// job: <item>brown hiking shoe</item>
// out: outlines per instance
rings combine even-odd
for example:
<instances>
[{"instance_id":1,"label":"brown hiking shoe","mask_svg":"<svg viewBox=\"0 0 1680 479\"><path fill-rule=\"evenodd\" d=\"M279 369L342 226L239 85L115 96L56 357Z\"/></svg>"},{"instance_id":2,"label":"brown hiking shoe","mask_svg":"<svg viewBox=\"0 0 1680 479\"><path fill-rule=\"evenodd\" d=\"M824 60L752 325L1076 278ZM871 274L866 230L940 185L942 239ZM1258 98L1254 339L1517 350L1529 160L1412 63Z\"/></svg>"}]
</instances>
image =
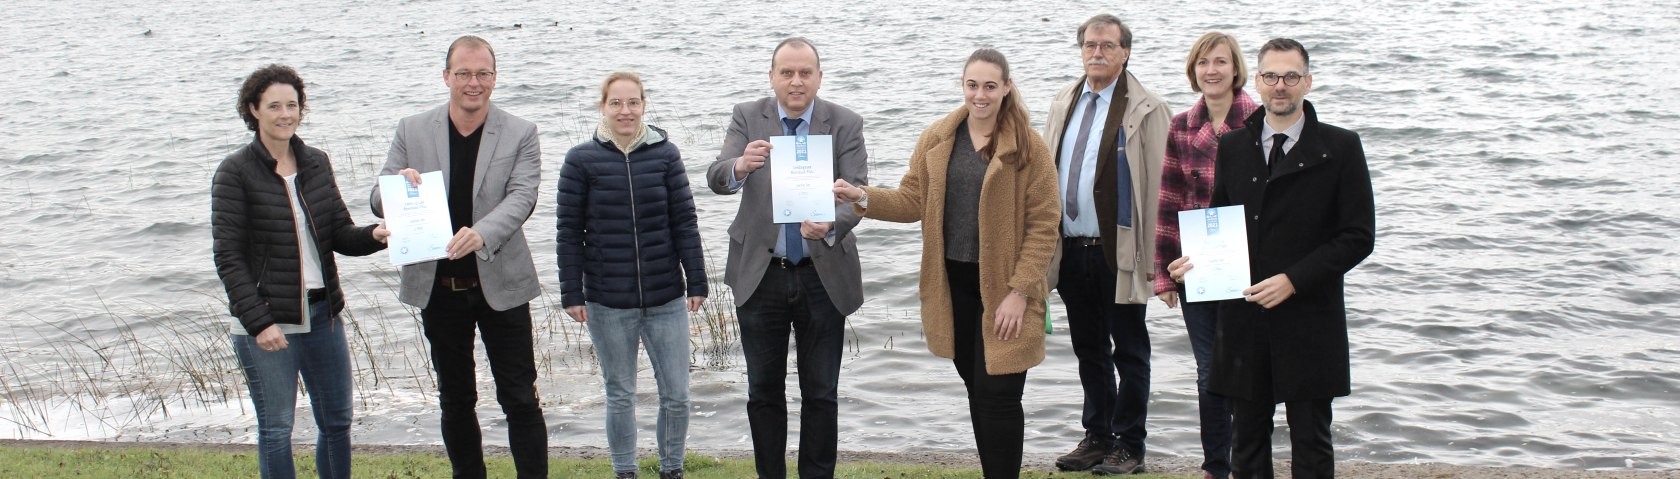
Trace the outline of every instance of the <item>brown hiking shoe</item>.
<instances>
[{"instance_id":1,"label":"brown hiking shoe","mask_svg":"<svg viewBox=\"0 0 1680 479\"><path fill-rule=\"evenodd\" d=\"M1103 458L1102 462L1091 469L1095 475L1116 475L1139 474L1145 472L1141 459L1131 454L1122 447L1117 447Z\"/></svg>"},{"instance_id":2,"label":"brown hiking shoe","mask_svg":"<svg viewBox=\"0 0 1680 479\"><path fill-rule=\"evenodd\" d=\"M1090 469L1103 462L1104 456L1110 452L1110 446L1093 435L1088 433L1072 452L1057 458L1056 465L1059 469L1067 471L1082 471Z\"/></svg>"}]
</instances>

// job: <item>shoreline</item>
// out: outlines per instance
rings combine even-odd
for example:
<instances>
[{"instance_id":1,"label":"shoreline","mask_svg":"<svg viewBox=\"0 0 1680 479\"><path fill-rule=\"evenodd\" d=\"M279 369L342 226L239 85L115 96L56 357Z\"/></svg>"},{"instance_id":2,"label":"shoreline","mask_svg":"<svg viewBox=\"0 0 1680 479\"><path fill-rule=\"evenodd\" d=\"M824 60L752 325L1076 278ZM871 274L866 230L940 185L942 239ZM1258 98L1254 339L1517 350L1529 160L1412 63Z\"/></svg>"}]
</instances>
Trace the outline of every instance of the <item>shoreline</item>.
<instances>
[{"instance_id":1,"label":"shoreline","mask_svg":"<svg viewBox=\"0 0 1680 479\"><path fill-rule=\"evenodd\" d=\"M1435 464L1396 464L1355 461L1337 461L1337 475L1344 478L1379 479L1429 478L1433 479L1474 478L1504 479L1509 478L1542 479L1591 478L1620 479L1654 479L1680 477L1680 470L1642 471L1554 469L1522 467L1493 467ZM255 444L167 442L128 442L104 441L0 439L0 448L127 449L201 450L250 453L255 451ZM968 453L934 452L902 453L840 450L837 455L840 462L867 462L971 468L979 468L978 458ZM1146 465L1150 473L1191 477L1199 476L1199 458L1173 456L1148 459ZM442 445L410 445L354 444L355 453L377 455L424 454L444 457ZM549 447L549 457L592 459L609 457L606 448L566 446ZM1027 454L1022 462L1025 469L1054 472L1054 454ZM719 458L751 460L751 450L690 450L691 453ZM490 455L507 456L506 446L485 445L485 452ZM1276 473L1282 478L1289 478L1287 461L1275 461ZM654 454L653 450L643 450L644 455Z\"/></svg>"}]
</instances>

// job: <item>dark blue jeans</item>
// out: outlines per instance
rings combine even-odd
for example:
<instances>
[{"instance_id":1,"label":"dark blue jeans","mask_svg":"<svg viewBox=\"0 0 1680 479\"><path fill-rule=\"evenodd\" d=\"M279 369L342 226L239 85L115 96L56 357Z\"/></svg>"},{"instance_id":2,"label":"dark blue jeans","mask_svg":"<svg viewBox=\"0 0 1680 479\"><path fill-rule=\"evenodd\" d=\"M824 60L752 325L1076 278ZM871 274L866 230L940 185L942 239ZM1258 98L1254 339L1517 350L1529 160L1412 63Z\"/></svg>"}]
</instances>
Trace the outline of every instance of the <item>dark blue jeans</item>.
<instances>
[{"instance_id":1,"label":"dark blue jeans","mask_svg":"<svg viewBox=\"0 0 1680 479\"><path fill-rule=\"evenodd\" d=\"M431 355L438 382L442 438L456 478L484 478L486 474L483 458L481 429L476 412L477 393L474 337L481 335L494 379L497 399L507 419L510 451L520 478L547 478L547 431L535 384L537 374L534 362L532 325L528 303L500 312L485 303L481 290L477 288L456 292L435 285L428 306L421 311L424 333L431 346Z\"/></svg>"},{"instance_id":2,"label":"dark blue jeans","mask_svg":"<svg viewBox=\"0 0 1680 479\"><path fill-rule=\"evenodd\" d=\"M232 342L247 379L250 395L258 421L258 468L263 479L290 479L296 476L292 452L292 432L299 376L306 386L318 432L316 447L316 465L320 478L349 478L351 468L350 429L352 418L352 386L349 355L343 325L337 316L330 313L330 301L323 300L310 304L311 332L286 335L288 348L273 352L263 351L252 336L233 334Z\"/></svg>"},{"instance_id":3,"label":"dark blue jeans","mask_svg":"<svg viewBox=\"0 0 1680 479\"><path fill-rule=\"evenodd\" d=\"M1205 457L1200 468L1219 478L1226 478L1231 472L1232 418L1231 410L1224 397L1209 392L1208 384L1215 353L1218 301L1183 303L1184 319L1196 365L1197 377L1198 406L1200 419L1200 435Z\"/></svg>"},{"instance_id":4,"label":"dark blue jeans","mask_svg":"<svg viewBox=\"0 0 1680 479\"><path fill-rule=\"evenodd\" d=\"M748 419L753 441L757 474L762 479L786 478L787 406L786 390L788 341L791 332L797 353L797 370L801 400L798 476L804 479L833 478L837 444L837 394L845 317L831 302L814 267L804 266L786 268L772 262L756 292L736 311L740 325L742 346L747 368L749 396L747 406Z\"/></svg>"},{"instance_id":5,"label":"dark blue jeans","mask_svg":"<svg viewBox=\"0 0 1680 479\"><path fill-rule=\"evenodd\" d=\"M1149 391L1151 350L1145 320L1145 304L1115 304L1116 273L1108 267L1100 246L1080 246L1071 242L1064 242L1057 289L1068 310L1069 335L1078 363L1078 370L1084 393L1082 424L1087 433L1102 438L1116 438L1119 444L1141 460L1144 454L1145 424Z\"/></svg>"}]
</instances>

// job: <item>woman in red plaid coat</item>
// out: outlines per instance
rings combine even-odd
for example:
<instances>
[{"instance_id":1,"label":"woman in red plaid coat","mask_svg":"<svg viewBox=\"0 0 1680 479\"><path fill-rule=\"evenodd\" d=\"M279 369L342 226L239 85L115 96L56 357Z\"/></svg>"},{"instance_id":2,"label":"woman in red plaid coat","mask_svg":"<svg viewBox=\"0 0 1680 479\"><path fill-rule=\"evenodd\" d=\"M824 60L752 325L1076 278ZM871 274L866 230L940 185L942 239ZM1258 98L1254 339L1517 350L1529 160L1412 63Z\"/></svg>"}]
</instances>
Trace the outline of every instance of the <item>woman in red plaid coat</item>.
<instances>
[{"instance_id":1,"label":"woman in red plaid coat","mask_svg":"<svg viewBox=\"0 0 1680 479\"><path fill-rule=\"evenodd\" d=\"M1191 88L1203 95L1190 109L1174 116L1171 123L1161 182L1157 231L1154 293L1170 307L1177 307L1182 292L1167 271L1167 264L1180 256L1178 211L1208 208L1214 185L1214 171L1219 135L1241 128L1244 120L1257 109L1257 104L1242 90L1248 75L1239 46L1233 36L1211 31L1198 39L1188 56L1185 69ZM1183 313L1196 363L1202 446L1204 450L1204 478L1226 478L1230 471L1231 433L1232 414L1224 400L1207 389L1214 354L1217 302L1184 303Z\"/></svg>"}]
</instances>

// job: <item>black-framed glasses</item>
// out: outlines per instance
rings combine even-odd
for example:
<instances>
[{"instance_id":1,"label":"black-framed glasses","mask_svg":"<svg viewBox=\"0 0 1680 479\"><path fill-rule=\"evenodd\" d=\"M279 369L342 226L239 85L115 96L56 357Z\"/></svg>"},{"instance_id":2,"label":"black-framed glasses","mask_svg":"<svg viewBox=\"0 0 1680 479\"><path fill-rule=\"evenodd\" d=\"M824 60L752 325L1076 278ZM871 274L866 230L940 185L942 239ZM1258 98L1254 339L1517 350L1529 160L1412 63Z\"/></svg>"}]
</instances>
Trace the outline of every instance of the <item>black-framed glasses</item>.
<instances>
[{"instance_id":1,"label":"black-framed glasses","mask_svg":"<svg viewBox=\"0 0 1680 479\"><path fill-rule=\"evenodd\" d=\"M1276 86L1280 79L1287 86L1297 86L1305 76L1303 75L1291 72L1284 75L1279 75L1267 72L1259 75L1260 80L1267 85Z\"/></svg>"},{"instance_id":2,"label":"black-framed glasses","mask_svg":"<svg viewBox=\"0 0 1680 479\"><path fill-rule=\"evenodd\" d=\"M458 71L453 73L454 78L458 81L464 83L473 78L477 78L482 83L487 83L494 80L496 73L493 71L480 71L476 72L464 71Z\"/></svg>"}]
</instances>

